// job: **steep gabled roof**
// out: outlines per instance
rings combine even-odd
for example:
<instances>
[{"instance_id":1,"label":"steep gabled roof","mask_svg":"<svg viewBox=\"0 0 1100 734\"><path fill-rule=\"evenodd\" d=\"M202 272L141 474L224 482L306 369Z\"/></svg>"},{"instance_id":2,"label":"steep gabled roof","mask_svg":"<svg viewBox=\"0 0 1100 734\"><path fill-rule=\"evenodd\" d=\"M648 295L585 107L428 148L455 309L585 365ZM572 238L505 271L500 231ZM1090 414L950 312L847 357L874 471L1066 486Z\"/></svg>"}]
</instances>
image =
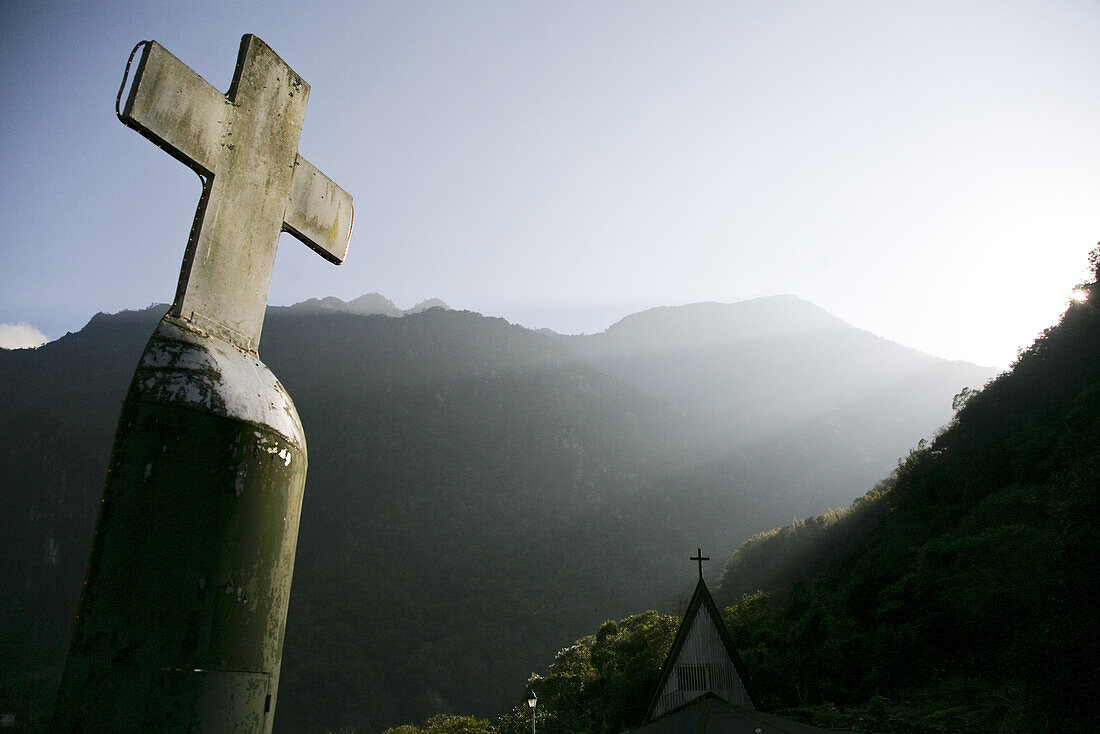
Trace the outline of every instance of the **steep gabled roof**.
<instances>
[{"instance_id":1,"label":"steep gabled roof","mask_svg":"<svg viewBox=\"0 0 1100 734\"><path fill-rule=\"evenodd\" d=\"M747 687L744 666L701 575L663 667L658 685L644 721L648 723L707 693L711 693L730 704L753 711L757 706Z\"/></svg>"}]
</instances>

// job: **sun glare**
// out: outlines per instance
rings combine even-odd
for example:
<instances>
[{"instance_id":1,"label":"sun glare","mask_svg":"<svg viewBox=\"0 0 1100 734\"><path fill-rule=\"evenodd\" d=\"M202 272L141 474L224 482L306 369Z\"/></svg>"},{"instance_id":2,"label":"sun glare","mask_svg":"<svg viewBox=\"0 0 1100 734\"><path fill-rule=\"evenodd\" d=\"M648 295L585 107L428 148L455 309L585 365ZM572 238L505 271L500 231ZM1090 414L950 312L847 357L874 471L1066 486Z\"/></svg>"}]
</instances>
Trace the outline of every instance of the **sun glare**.
<instances>
[{"instance_id":1,"label":"sun glare","mask_svg":"<svg viewBox=\"0 0 1100 734\"><path fill-rule=\"evenodd\" d=\"M1070 295L1071 300L1078 303L1084 303L1088 298L1088 293L1085 289L1077 288L1072 291Z\"/></svg>"}]
</instances>

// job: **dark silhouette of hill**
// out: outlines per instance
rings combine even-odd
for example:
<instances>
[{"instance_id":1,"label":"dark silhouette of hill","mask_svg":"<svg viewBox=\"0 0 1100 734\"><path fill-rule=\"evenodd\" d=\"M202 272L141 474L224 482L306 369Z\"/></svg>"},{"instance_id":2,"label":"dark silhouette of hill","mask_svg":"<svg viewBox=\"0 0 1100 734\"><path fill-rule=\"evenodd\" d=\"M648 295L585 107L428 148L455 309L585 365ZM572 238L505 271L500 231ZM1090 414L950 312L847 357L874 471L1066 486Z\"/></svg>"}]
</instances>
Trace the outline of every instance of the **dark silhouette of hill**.
<instances>
[{"instance_id":1,"label":"dark silhouette of hill","mask_svg":"<svg viewBox=\"0 0 1100 734\"><path fill-rule=\"evenodd\" d=\"M278 720L282 731L315 731L351 723L366 728L411 713L430 713L459 703L483 710L502 705L502 686L608 608L624 609L640 595L664 593L656 566L635 563L648 543L668 544L641 498L654 467L670 454L659 404L587 367L548 338L493 318L435 308L400 319L310 309L274 308L265 325L263 356L296 398L311 448ZM118 406L145 340L164 308L94 318L85 329L38 350L0 351L0 394L9 408L0 427L8 470L3 481L5 546L0 581L10 594L3 616L3 669L28 671L30 680L4 682L46 709L64 653L93 530ZM347 680L365 682L349 692Z\"/></svg>"},{"instance_id":2,"label":"dark silhouette of hill","mask_svg":"<svg viewBox=\"0 0 1100 734\"><path fill-rule=\"evenodd\" d=\"M426 310L434 308L441 308L448 311L450 308L445 302L437 298L432 298L417 303L411 308L404 311L405 315L419 313Z\"/></svg>"},{"instance_id":3,"label":"dark silhouette of hill","mask_svg":"<svg viewBox=\"0 0 1100 734\"><path fill-rule=\"evenodd\" d=\"M311 447L310 470L290 613L278 727L284 731L309 731L337 692L348 700L329 724L395 720L413 710L423 714L463 705L486 712L506 704L506 683L556 647L558 630L579 630L603 607L623 608L644 589L660 595L667 577L657 567L636 563L647 543L669 541L644 509L659 462L671 455L658 403L592 370L546 338L498 319L434 309L398 321L336 314L323 324L291 312L273 312L265 339L265 358L297 401ZM347 693L347 680L374 681Z\"/></svg>"},{"instance_id":4,"label":"dark silhouette of hill","mask_svg":"<svg viewBox=\"0 0 1100 734\"><path fill-rule=\"evenodd\" d=\"M702 534L730 549L760 528L829 504L800 483L809 466L827 463L811 447L812 423L768 418L767 403L780 387L760 388L762 376L730 370L728 380L745 379L765 403L753 408L763 427L735 448L712 437L701 449L698 432L712 412L672 404L593 367L555 338L472 313L433 307L395 319L379 298L325 299L267 312L261 355L296 399L311 449L276 726L279 731L311 732L355 726L361 731L454 709L491 714L509 707L515 682L594 624L677 594L684 548L694 549ZM140 351L165 307L95 317L80 331L36 350L0 351L0 443L6 472L0 478L0 584L10 593L0 607L0 697L18 702L23 723L51 706L84 571L118 409ZM819 441L843 485L843 466L858 462L864 437L846 441L843 422L829 439ZM878 385L880 397L863 393L870 414L876 402L901 411L909 401L893 395L884 375L889 359L867 362L864 385ZM843 367L862 370L860 360L813 361L844 348L806 346L803 379ZM764 310L744 322L785 329L777 341L832 333L776 326L787 316L767 316ZM859 399L838 404L844 421L891 423L890 417L861 413ZM836 320L797 299L775 303L807 314L813 328ZM966 381L949 386L931 379L927 402L949 403ZM796 466L768 447L806 444ZM714 373L720 405L739 399ZM855 376L823 380L839 395ZM760 332L749 343L772 343Z\"/></svg>"},{"instance_id":5,"label":"dark silhouette of hill","mask_svg":"<svg viewBox=\"0 0 1100 734\"><path fill-rule=\"evenodd\" d=\"M341 299L331 296L319 299L312 298L289 307L298 312L343 312L364 315L382 315L396 317L417 313L433 308L451 309L442 299L435 298L421 301L409 309L402 310L386 297L378 293L369 293L346 302Z\"/></svg>"}]
</instances>

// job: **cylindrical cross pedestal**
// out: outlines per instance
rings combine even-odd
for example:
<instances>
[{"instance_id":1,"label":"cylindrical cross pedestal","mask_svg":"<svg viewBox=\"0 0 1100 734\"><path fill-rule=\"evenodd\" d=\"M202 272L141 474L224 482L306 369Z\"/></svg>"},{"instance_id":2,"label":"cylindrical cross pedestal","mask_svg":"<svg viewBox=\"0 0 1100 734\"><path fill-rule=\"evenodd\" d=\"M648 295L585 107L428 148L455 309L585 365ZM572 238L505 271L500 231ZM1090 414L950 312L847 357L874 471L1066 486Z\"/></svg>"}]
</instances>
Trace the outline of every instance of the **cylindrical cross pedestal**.
<instances>
[{"instance_id":1,"label":"cylindrical cross pedestal","mask_svg":"<svg viewBox=\"0 0 1100 734\"><path fill-rule=\"evenodd\" d=\"M54 732L270 732L276 700L284 632L307 462L304 436L294 405L272 373L255 357L223 341L201 334L184 322L166 316L150 339L123 405L90 562L52 726Z\"/></svg>"}]
</instances>

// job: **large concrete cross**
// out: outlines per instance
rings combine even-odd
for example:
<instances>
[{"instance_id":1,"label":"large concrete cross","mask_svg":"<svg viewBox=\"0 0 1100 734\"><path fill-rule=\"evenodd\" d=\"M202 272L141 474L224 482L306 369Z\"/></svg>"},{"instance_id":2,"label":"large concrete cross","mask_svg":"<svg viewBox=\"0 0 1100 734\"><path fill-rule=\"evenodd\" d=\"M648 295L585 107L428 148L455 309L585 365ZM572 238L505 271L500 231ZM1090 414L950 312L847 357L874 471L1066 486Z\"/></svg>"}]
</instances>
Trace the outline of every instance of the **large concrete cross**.
<instances>
[{"instance_id":1,"label":"large concrete cross","mask_svg":"<svg viewBox=\"0 0 1100 734\"><path fill-rule=\"evenodd\" d=\"M202 176L204 187L188 243L175 299L169 314L182 319L253 354L257 352L280 230L289 232L330 261L339 264L346 254L353 216L352 197L296 152L310 87L256 35L244 35L230 91L224 95L157 43L146 41L121 118Z\"/></svg>"}]
</instances>

